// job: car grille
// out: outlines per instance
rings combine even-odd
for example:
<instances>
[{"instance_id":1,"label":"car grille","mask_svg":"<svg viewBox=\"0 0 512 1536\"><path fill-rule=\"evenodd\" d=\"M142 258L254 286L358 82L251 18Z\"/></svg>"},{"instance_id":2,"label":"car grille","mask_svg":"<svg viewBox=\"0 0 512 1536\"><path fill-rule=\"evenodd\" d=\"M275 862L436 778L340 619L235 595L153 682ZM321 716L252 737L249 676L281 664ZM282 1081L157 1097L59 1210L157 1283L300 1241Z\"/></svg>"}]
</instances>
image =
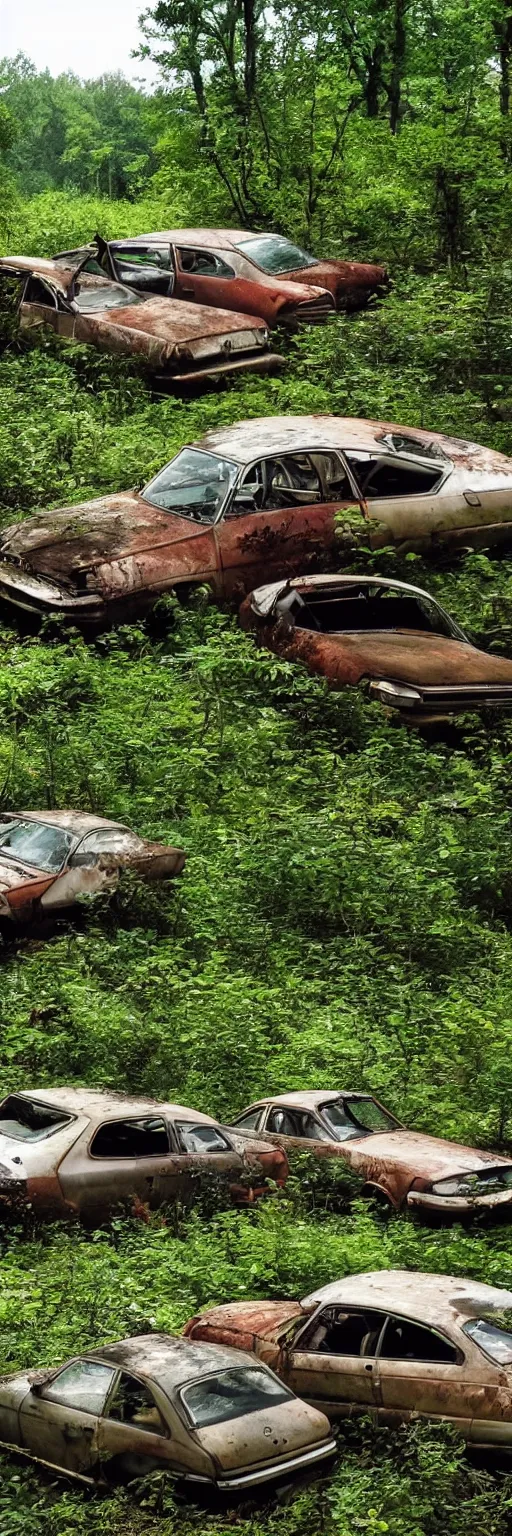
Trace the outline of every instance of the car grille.
<instances>
[{"instance_id":1,"label":"car grille","mask_svg":"<svg viewBox=\"0 0 512 1536\"><path fill-rule=\"evenodd\" d=\"M445 686L433 687L421 687L421 693L423 706L448 709L452 708L489 707L505 707L512 708L512 684L469 684L458 687Z\"/></svg>"},{"instance_id":2,"label":"car grille","mask_svg":"<svg viewBox=\"0 0 512 1536\"><path fill-rule=\"evenodd\" d=\"M298 318L309 323L322 322L335 312L335 299L330 293L326 292L313 299L299 303L297 311Z\"/></svg>"}]
</instances>

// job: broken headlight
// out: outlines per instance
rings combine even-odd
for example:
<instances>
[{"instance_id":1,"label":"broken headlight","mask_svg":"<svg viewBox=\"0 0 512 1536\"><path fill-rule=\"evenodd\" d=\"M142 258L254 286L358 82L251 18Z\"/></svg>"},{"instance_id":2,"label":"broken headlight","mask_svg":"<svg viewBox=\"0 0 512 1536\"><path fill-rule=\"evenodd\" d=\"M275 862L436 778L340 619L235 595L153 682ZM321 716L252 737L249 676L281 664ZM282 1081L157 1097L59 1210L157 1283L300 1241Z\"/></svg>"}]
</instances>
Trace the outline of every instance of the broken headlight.
<instances>
[{"instance_id":1,"label":"broken headlight","mask_svg":"<svg viewBox=\"0 0 512 1536\"><path fill-rule=\"evenodd\" d=\"M444 1197L463 1197L467 1199L475 1198L502 1192L509 1188L512 1192L512 1164L511 1167L496 1168L480 1173L469 1173L442 1180L432 1185L432 1193Z\"/></svg>"},{"instance_id":2,"label":"broken headlight","mask_svg":"<svg viewBox=\"0 0 512 1536\"><path fill-rule=\"evenodd\" d=\"M370 685L370 693L384 704L401 708L413 708L422 702L421 693L416 689L404 684L398 684L387 681L372 681Z\"/></svg>"}]
</instances>

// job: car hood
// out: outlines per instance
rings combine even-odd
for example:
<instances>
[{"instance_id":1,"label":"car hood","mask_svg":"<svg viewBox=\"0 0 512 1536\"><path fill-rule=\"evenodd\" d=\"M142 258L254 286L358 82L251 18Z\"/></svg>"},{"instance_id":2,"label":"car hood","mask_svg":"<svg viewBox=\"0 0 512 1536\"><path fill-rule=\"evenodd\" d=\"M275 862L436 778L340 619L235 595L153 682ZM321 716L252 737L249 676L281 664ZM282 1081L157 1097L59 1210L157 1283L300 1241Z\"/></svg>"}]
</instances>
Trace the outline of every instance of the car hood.
<instances>
[{"instance_id":1,"label":"car hood","mask_svg":"<svg viewBox=\"0 0 512 1536\"><path fill-rule=\"evenodd\" d=\"M225 1475L266 1462L279 1461L324 1441L330 1434L329 1422L324 1415L297 1398L290 1398L280 1404L230 1420L196 1430L195 1435L202 1448L211 1456Z\"/></svg>"},{"instance_id":2,"label":"car hood","mask_svg":"<svg viewBox=\"0 0 512 1536\"><path fill-rule=\"evenodd\" d=\"M350 670L354 681L367 677L427 686L443 686L479 683L509 683L512 687L512 660L490 655L465 642L414 631L379 632L373 631L334 635L325 638L350 664Z\"/></svg>"},{"instance_id":3,"label":"car hood","mask_svg":"<svg viewBox=\"0 0 512 1536\"><path fill-rule=\"evenodd\" d=\"M378 287L388 282L387 268L383 265L368 263L359 263L334 259L317 262L310 270L312 280L320 284L335 281L348 283L352 286L371 287Z\"/></svg>"},{"instance_id":4,"label":"car hood","mask_svg":"<svg viewBox=\"0 0 512 1536\"><path fill-rule=\"evenodd\" d=\"M161 543L168 545L206 533L206 526L152 506L135 493L129 492L122 495L108 497L48 512L21 522L4 531L0 543L0 556L57 581L66 582L74 572L92 567Z\"/></svg>"},{"instance_id":5,"label":"car hood","mask_svg":"<svg viewBox=\"0 0 512 1536\"><path fill-rule=\"evenodd\" d=\"M265 323L261 317L163 297L155 294L143 302L105 311L97 310L87 318L109 326L138 332L170 344L172 349L176 346L190 346L210 338L215 341L237 331L266 330Z\"/></svg>"},{"instance_id":6,"label":"car hood","mask_svg":"<svg viewBox=\"0 0 512 1536\"><path fill-rule=\"evenodd\" d=\"M361 1154L367 1162L375 1163L376 1170L384 1165L389 1168L399 1168L411 1175L430 1179L467 1173L477 1173L481 1170L501 1166L512 1167L512 1160L487 1151L468 1147L412 1131L405 1130L396 1132L377 1134L347 1143L346 1146Z\"/></svg>"},{"instance_id":7,"label":"car hood","mask_svg":"<svg viewBox=\"0 0 512 1536\"><path fill-rule=\"evenodd\" d=\"M55 877L54 873L37 869L24 867L20 862L12 860L3 860L0 856L0 891L8 891L19 886L23 886L31 882L47 879L50 884Z\"/></svg>"}]
</instances>

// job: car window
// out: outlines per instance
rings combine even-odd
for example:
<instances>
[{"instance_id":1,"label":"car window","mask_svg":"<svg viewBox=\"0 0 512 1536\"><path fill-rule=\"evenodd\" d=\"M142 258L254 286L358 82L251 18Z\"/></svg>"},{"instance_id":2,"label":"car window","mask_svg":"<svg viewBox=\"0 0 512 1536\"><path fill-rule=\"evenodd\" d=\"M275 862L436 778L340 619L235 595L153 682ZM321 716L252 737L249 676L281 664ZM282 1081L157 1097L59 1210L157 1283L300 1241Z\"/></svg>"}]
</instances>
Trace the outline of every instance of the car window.
<instances>
[{"instance_id":1,"label":"car window","mask_svg":"<svg viewBox=\"0 0 512 1536\"><path fill-rule=\"evenodd\" d=\"M62 1126L70 1123L74 1117L59 1109L14 1094L8 1096L0 1105L0 1135L11 1137L17 1140L36 1141L44 1139Z\"/></svg>"},{"instance_id":2,"label":"car window","mask_svg":"<svg viewBox=\"0 0 512 1536\"><path fill-rule=\"evenodd\" d=\"M128 288L113 284L111 285L105 281L97 286L76 286L73 295L73 307L82 314L86 314L125 308L147 302L145 294L136 293Z\"/></svg>"},{"instance_id":3,"label":"car window","mask_svg":"<svg viewBox=\"0 0 512 1536\"><path fill-rule=\"evenodd\" d=\"M168 1432L152 1394L146 1384L141 1382L126 1372L122 1372L109 1405L106 1417L137 1429L166 1436Z\"/></svg>"},{"instance_id":4,"label":"car window","mask_svg":"<svg viewBox=\"0 0 512 1536\"><path fill-rule=\"evenodd\" d=\"M354 501L354 495L341 460L336 454L319 452L297 453L264 459L245 471L237 490L233 512L238 515L246 511L268 511L295 506L321 504L327 502Z\"/></svg>"},{"instance_id":5,"label":"car window","mask_svg":"<svg viewBox=\"0 0 512 1536\"><path fill-rule=\"evenodd\" d=\"M157 507L209 525L214 522L238 473L238 465L215 455L185 447L142 491L143 499Z\"/></svg>"},{"instance_id":6,"label":"car window","mask_svg":"<svg viewBox=\"0 0 512 1536\"><path fill-rule=\"evenodd\" d=\"M305 269L317 265L317 259L285 238L274 234L260 234L238 242L238 247L252 261L266 273L283 273L290 271Z\"/></svg>"},{"instance_id":7,"label":"car window","mask_svg":"<svg viewBox=\"0 0 512 1536\"><path fill-rule=\"evenodd\" d=\"M484 1318L470 1320L463 1324L462 1331L473 1339L482 1352L493 1361L506 1367L512 1365L512 1330L504 1328Z\"/></svg>"},{"instance_id":8,"label":"car window","mask_svg":"<svg viewBox=\"0 0 512 1536\"><path fill-rule=\"evenodd\" d=\"M367 1134L389 1132L401 1129L400 1123L374 1100L360 1096L352 1096L329 1102L321 1106L322 1117L331 1130L333 1138L341 1142Z\"/></svg>"},{"instance_id":9,"label":"car window","mask_svg":"<svg viewBox=\"0 0 512 1536\"><path fill-rule=\"evenodd\" d=\"M71 865L84 863L88 855L91 865L101 853L112 853L120 855L126 855L144 852L144 842L134 834L121 828L113 828L111 829L99 829L85 837L76 849L70 861Z\"/></svg>"},{"instance_id":10,"label":"car window","mask_svg":"<svg viewBox=\"0 0 512 1536\"><path fill-rule=\"evenodd\" d=\"M113 1369L100 1363L86 1360L78 1360L63 1369L53 1381L41 1390L39 1396L46 1400L64 1404L69 1407L93 1414L101 1414L109 1390L115 1374Z\"/></svg>"},{"instance_id":11,"label":"car window","mask_svg":"<svg viewBox=\"0 0 512 1536\"><path fill-rule=\"evenodd\" d=\"M302 599L296 592L291 606L293 617L298 628L314 629L323 633L394 632L401 630L411 630L425 633L455 636L455 627L434 601L421 594L384 586L356 585L327 589L310 588ZM290 606L290 594L277 605L278 613Z\"/></svg>"},{"instance_id":12,"label":"car window","mask_svg":"<svg viewBox=\"0 0 512 1536\"><path fill-rule=\"evenodd\" d=\"M250 1111L238 1117L232 1122L234 1126L250 1130L258 1128L263 1112L261 1106L255 1110Z\"/></svg>"},{"instance_id":13,"label":"car window","mask_svg":"<svg viewBox=\"0 0 512 1536\"><path fill-rule=\"evenodd\" d=\"M49 288L43 281L36 277L32 276L28 280L24 295L24 302L37 304L57 310L57 297L54 291Z\"/></svg>"},{"instance_id":14,"label":"car window","mask_svg":"<svg viewBox=\"0 0 512 1536\"><path fill-rule=\"evenodd\" d=\"M357 1357L374 1356L380 1336L386 1320L386 1314L373 1309L349 1309L334 1305L326 1307L312 1319L310 1323L297 1339L296 1346L297 1350L324 1354Z\"/></svg>"},{"instance_id":15,"label":"car window","mask_svg":"<svg viewBox=\"0 0 512 1536\"><path fill-rule=\"evenodd\" d=\"M219 255L202 249L178 248L178 255L181 269L185 274L198 275L221 278L227 278L236 276L234 269Z\"/></svg>"},{"instance_id":16,"label":"car window","mask_svg":"<svg viewBox=\"0 0 512 1536\"><path fill-rule=\"evenodd\" d=\"M396 497L403 495L425 494L436 490L444 475L444 467L438 464L434 467L409 462L405 459L360 453L346 452L346 458L360 486L362 495L366 500Z\"/></svg>"},{"instance_id":17,"label":"car window","mask_svg":"<svg viewBox=\"0 0 512 1536\"><path fill-rule=\"evenodd\" d=\"M169 1150L169 1139L167 1127L163 1118L154 1116L135 1119L129 1119L107 1122L98 1129L91 1142L90 1153L92 1157L103 1158L133 1158L165 1155Z\"/></svg>"},{"instance_id":18,"label":"car window","mask_svg":"<svg viewBox=\"0 0 512 1536\"><path fill-rule=\"evenodd\" d=\"M34 821L26 821L5 816L0 818L0 858L16 859L49 873L58 873L66 860L74 841L72 834L60 827Z\"/></svg>"},{"instance_id":19,"label":"car window","mask_svg":"<svg viewBox=\"0 0 512 1536\"><path fill-rule=\"evenodd\" d=\"M293 1394L268 1372L258 1367L235 1368L191 1384L182 1390L181 1397L191 1423L199 1428L240 1417L251 1413L269 1409L292 1398Z\"/></svg>"},{"instance_id":20,"label":"car window","mask_svg":"<svg viewBox=\"0 0 512 1536\"><path fill-rule=\"evenodd\" d=\"M181 1122L175 1124L175 1131L181 1150L185 1153L210 1153L232 1151L228 1142L214 1126L198 1123Z\"/></svg>"},{"instance_id":21,"label":"car window","mask_svg":"<svg viewBox=\"0 0 512 1536\"><path fill-rule=\"evenodd\" d=\"M124 246L120 248L111 248L117 267L126 262L129 266L155 266L166 271L173 271L169 246L161 248L149 247L145 248L138 246L131 248Z\"/></svg>"},{"instance_id":22,"label":"car window","mask_svg":"<svg viewBox=\"0 0 512 1536\"><path fill-rule=\"evenodd\" d=\"M458 1350L449 1340L428 1327L397 1316L390 1316L387 1323L380 1352L381 1359L385 1359L448 1363L457 1363L459 1359Z\"/></svg>"},{"instance_id":23,"label":"car window","mask_svg":"<svg viewBox=\"0 0 512 1536\"><path fill-rule=\"evenodd\" d=\"M311 1140L326 1140L330 1139L326 1131L312 1114L298 1110L285 1107L277 1107L270 1110L266 1127L267 1130L284 1135L288 1135Z\"/></svg>"}]
</instances>

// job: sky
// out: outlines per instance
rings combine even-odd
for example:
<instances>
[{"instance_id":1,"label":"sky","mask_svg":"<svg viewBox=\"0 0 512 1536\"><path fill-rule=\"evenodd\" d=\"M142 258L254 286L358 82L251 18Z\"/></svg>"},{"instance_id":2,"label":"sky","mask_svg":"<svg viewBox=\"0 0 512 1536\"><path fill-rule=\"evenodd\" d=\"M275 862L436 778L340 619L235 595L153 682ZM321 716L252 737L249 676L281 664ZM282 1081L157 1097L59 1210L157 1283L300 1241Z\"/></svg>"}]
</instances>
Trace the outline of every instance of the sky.
<instances>
[{"instance_id":1,"label":"sky","mask_svg":"<svg viewBox=\"0 0 512 1536\"><path fill-rule=\"evenodd\" d=\"M148 84L155 82L156 72L152 67L131 58L130 53L140 40L138 17L149 5L149 0L87 0L87 4L71 5L63 0L0 0L0 58L22 52L41 70L48 68L53 75L69 70L83 78L96 77L104 73L120 70L131 79L143 79Z\"/></svg>"}]
</instances>

